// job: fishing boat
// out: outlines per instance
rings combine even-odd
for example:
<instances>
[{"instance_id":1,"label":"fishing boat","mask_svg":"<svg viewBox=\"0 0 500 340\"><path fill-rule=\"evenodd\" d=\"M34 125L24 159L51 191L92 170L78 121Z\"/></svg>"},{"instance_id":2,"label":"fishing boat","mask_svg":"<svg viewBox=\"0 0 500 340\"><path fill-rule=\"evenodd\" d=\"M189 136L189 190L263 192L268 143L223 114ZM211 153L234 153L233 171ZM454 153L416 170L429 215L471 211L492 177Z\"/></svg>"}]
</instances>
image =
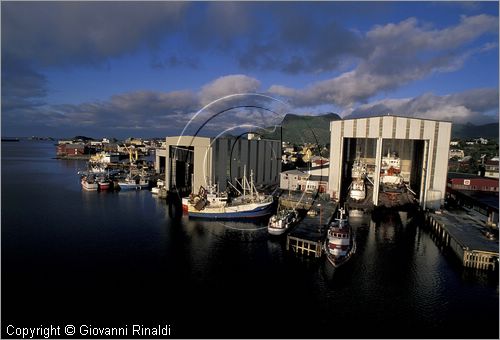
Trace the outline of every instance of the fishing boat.
<instances>
[{"instance_id":1,"label":"fishing boat","mask_svg":"<svg viewBox=\"0 0 500 340\"><path fill-rule=\"evenodd\" d=\"M157 181L157 185L151 189L151 191L153 195L159 195L160 191L165 188L165 184L163 180L159 179Z\"/></svg>"},{"instance_id":2,"label":"fishing boat","mask_svg":"<svg viewBox=\"0 0 500 340\"><path fill-rule=\"evenodd\" d=\"M383 192L389 192L400 193L404 191L405 187L404 180L401 174L401 160L394 151L392 154L389 151L388 154L382 158L381 171L380 180L380 184Z\"/></svg>"},{"instance_id":3,"label":"fishing boat","mask_svg":"<svg viewBox=\"0 0 500 340\"><path fill-rule=\"evenodd\" d=\"M356 244L351 225L349 224L348 217L343 208L340 208L338 212L338 217L330 223L327 234L327 238L324 245L326 256L329 262L336 268L347 262L356 251Z\"/></svg>"},{"instance_id":4,"label":"fishing boat","mask_svg":"<svg viewBox=\"0 0 500 340\"><path fill-rule=\"evenodd\" d=\"M82 176L81 181L82 189L83 189L87 191L97 191L98 189L98 184L94 176Z\"/></svg>"},{"instance_id":5,"label":"fishing boat","mask_svg":"<svg viewBox=\"0 0 500 340\"><path fill-rule=\"evenodd\" d=\"M107 176L101 176L97 178L98 187L100 191L105 191L110 189L111 187L111 182Z\"/></svg>"},{"instance_id":6,"label":"fishing boat","mask_svg":"<svg viewBox=\"0 0 500 340\"><path fill-rule=\"evenodd\" d=\"M366 177L367 172L367 168L366 164L361 161L360 155L358 152L356 159L354 160L351 172L351 176L353 180L362 179Z\"/></svg>"},{"instance_id":7,"label":"fishing boat","mask_svg":"<svg viewBox=\"0 0 500 340\"><path fill-rule=\"evenodd\" d=\"M272 235L280 235L284 233L296 224L299 220L297 211L294 209L283 209L278 211L276 215L271 216L268 223L268 233Z\"/></svg>"},{"instance_id":8,"label":"fishing boat","mask_svg":"<svg viewBox=\"0 0 500 340\"><path fill-rule=\"evenodd\" d=\"M350 193L349 194L351 199L355 201L361 201L365 199L366 197L366 187L363 179L358 178L351 183Z\"/></svg>"},{"instance_id":9,"label":"fishing boat","mask_svg":"<svg viewBox=\"0 0 500 340\"><path fill-rule=\"evenodd\" d=\"M225 192L219 192L218 187L210 182L205 189L202 185L198 194L191 194L187 202L183 202L187 207L187 213L190 218L223 219L257 218L269 215L272 211L273 204L274 200L272 195L266 195L257 191L253 183L253 172L250 173L250 184L244 174L242 183L238 182L242 188L241 192L235 185L230 184L240 195L236 197L231 197Z\"/></svg>"},{"instance_id":10,"label":"fishing boat","mask_svg":"<svg viewBox=\"0 0 500 340\"><path fill-rule=\"evenodd\" d=\"M352 173L352 181L350 187L349 195L350 199L356 202L364 200L366 196L366 191L365 180L367 172L367 168L365 164L361 161L360 155L358 152L356 159L354 160L351 173Z\"/></svg>"},{"instance_id":11,"label":"fishing boat","mask_svg":"<svg viewBox=\"0 0 500 340\"><path fill-rule=\"evenodd\" d=\"M149 184L149 181L145 178L141 176L134 176L136 177L127 176L126 178L119 181L118 182L118 186L119 186L121 190L139 190L148 188Z\"/></svg>"}]
</instances>

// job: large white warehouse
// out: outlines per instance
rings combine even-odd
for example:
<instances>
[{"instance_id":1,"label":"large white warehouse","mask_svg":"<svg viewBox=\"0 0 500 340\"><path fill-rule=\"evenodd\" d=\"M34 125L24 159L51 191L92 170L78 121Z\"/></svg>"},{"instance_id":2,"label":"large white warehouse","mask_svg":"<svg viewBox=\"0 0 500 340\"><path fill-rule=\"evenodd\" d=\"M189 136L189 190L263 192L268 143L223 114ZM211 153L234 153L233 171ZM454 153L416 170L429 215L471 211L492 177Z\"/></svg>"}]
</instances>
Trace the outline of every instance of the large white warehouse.
<instances>
[{"instance_id":1,"label":"large white warehouse","mask_svg":"<svg viewBox=\"0 0 500 340\"><path fill-rule=\"evenodd\" d=\"M451 122L393 116L384 116L333 121L330 124L331 140L330 153L329 192L334 199L339 200L350 183L350 168L355 158L360 156L363 160L372 170L374 184L379 182L382 156L390 152L397 152L401 159L401 173L423 208L439 208L444 202L446 185L449 147L451 132ZM379 185L373 185L373 203L378 206L379 198Z\"/></svg>"}]
</instances>

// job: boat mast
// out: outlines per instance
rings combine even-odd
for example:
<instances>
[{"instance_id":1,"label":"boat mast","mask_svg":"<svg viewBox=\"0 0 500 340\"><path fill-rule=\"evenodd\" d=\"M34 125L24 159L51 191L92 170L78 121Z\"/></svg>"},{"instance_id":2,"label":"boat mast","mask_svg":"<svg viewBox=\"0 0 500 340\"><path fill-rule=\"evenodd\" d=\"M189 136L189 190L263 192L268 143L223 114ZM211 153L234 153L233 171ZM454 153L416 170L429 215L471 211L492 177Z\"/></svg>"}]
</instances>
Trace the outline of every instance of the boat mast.
<instances>
[{"instance_id":1,"label":"boat mast","mask_svg":"<svg viewBox=\"0 0 500 340\"><path fill-rule=\"evenodd\" d=\"M244 166L244 171L242 183L243 189L243 196L245 199L246 195L246 180L247 182L246 175L246 163Z\"/></svg>"},{"instance_id":2,"label":"boat mast","mask_svg":"<svg viewBox=\"0 0 500 340\"><path fill-rule=\"evenodd\" d=\"M254 196L255 189L253 181L253 169L251 169L250 172L250 189L252 197Z\"/></svg>"}]
</instances>

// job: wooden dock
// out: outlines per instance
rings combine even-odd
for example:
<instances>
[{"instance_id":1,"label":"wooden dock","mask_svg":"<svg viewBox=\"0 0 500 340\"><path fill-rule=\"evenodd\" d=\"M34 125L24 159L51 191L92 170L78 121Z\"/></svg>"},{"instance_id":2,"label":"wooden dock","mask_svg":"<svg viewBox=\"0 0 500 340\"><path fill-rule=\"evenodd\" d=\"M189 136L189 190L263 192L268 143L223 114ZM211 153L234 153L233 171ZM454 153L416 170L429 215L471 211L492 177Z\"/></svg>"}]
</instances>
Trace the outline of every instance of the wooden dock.
<instances>
[{"instance_id":1,"label":"wooden dock","mask_svg":"<svg viewBox=\"0 0 500 340\"><path fill-rule=\"evenodd\" d=\"M426 215L426 224L431 228L431 232L436 236L437 241L442 243L445 246L450 247L465 267L487 270L494 270L498 268L499 262L499 255L498 240L489 239L483 232L486 228L478 223L476 218L470 216L465 212L455 212L443 211L440 213L434 213L428 212Z\"/></svg>"},{"instance_id":2,"label":"wooden dock","mask_svg":"<svg viewBox=\"0 0 500 340\"><path fill-rule=\"evenodd\" d=\"M337 204L331 200L321 199L315 199L298 203L307 208L308 212L295 228L287 235L286 249L302 255L313 256L317 258L322 256L323 243L326 237L329 222L331 221L337 209ZM291 206L297 203L285 197L280 199L280 203L284 206Z\"/></svg>"}]
</instances>

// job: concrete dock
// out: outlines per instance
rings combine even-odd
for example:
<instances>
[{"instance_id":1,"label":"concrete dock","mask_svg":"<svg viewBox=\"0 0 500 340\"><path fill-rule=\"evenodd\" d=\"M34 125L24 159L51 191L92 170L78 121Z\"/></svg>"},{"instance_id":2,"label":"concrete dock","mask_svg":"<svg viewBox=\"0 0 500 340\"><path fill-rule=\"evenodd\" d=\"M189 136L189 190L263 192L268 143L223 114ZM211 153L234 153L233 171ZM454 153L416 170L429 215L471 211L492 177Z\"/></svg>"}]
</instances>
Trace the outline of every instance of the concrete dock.
<instances>
[{"instance_id":1,"label":"concrete dock","mask_svg":"<svg viewBox=\"0 0 500 340\"><path fill-rule=\"evenodd\" d=\"M322 256L322 246L325 239L329 223L332 219L337 209L337 203L327 199L316 198L312 200L306 200L300 203L308 209L308 212L295 228L287 235L286 249L299 254L308 255L312 255L318 258ZM294 205L294 201L288 197L281 197L280 204L287 206Z\"/></svg>"},{"instance_id":2,"label":"concrete dock","mask_svg":"<svg viewBox=\"0 0 500 340\"><path fill-rule=\"evenodd\" d=\"M470 215L466 212L456 211L441 211L441 213L436 213L428 212L426 215L426 222L436 236L438 241L442 242L446 246L450 247L465 267L489 270L494 270L498 268L499 262L499 248L498 239L491 239L486 236L487 227L480 223L475 216Z\"/></svg>"}]
</instances>

